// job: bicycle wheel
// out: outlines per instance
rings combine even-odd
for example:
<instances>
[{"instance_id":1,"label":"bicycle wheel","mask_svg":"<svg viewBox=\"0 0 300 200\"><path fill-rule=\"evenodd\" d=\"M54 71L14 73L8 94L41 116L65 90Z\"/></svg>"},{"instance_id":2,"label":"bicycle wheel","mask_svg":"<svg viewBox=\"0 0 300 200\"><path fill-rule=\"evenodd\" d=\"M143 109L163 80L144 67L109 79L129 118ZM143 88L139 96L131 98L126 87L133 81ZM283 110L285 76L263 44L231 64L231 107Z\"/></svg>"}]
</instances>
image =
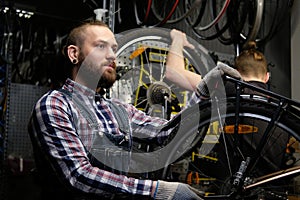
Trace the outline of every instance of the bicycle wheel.
<instances>
[{"instance_id":1,"label":"bicycle wheel","mask_svg":"<svg viewBox=\"0 0 300 200\"><path fill-rule=\"evenodd\" d=\"M298 109L288 103L283 103L280 101L271 101L267 98L250 95L242 95L241 98L231 98L220 100L216 103L221 107L227 106L226 113L218 115L212 115L213 110L211 108L213 100L206 102L202 102L198 105L199 109L192 109L187 111L195 110L200 112L199 123L194 124L190 131L186 131L181 139L183 143L189 142L189 145L182 144L186 149L181 151L183 156L168 167L168 171L163 174L165 179L187 183L196 188L205 192L207 199L287 199L287 194L295 196L299 195L299 190L294 181L298 178L279 178L275 181L249 188L244 191L242 186L253 183L257 180L262 180L261 176L280 170L284 170L298 164L298 166L300 161L293 157L293 145L300 141L300 136L298 133L300 126L300 113ZM170 158L177 154L179 149L174 149L174 151L170 152ZM182 119L178 126L185 126L181 123L187 123L188 120ZM195 115L195 113L185 115L189 117ZM224 124L219 122L224 120ZM188 140L192 136L192 141Z\"/></svg>"},{"instance_id":2,"label":"bicycle wheel","mask_svg":"<svg viewBox=\"0 0 300 200\"><path fill-rule=\"evenodd\" d=\"M138 28L120 33L117 39L119 45L119 49L117 52L117 71L119 79L115 83L110 92L111 96L132 104L138 108L150 114L166 118L168 118L173 114L179 112L186 103L190 95L190 93L174 85L165 79L165 62L171 40L169 34L171 30L160 28ZM186 65L185 68L200 74L204 74L216 65L206 49L191 38L188 38L191 43L197 48L193 49L184 48L184 57ZM165 98L166 93L169 98Z\"/></svg>"},{"instance_id":3,"label":"bicycle wheel","mask_svg":"<svg viewBox=\"0 0 300 200\"><path fill-rule=\"evenodd\" d=\"M232 22L232 19L230 19L230 13L226 10L232 10L231 7L236 3L234 2L228 1L222 0L224 1L203 1L201 5L201 8L197 14L198 15L188 17L186 21L188 25L192 28L193 33L198 37L203 40L210 40L215 39L222 35L223 34L228 30L229 26ZM186 6L189 7L190 2L186 1ZM213 28L216 27L217 25L217 28Z\"/></svg>"},{"instance_id":4,"label":"bicycle wheel","mask_svg":"<svg viewBox=\"0 0 300 200\"><path fill-rule=\"evenodd\" d=\"M166 23L166 22L175 23L180 19L183 14L183 11L180 5L180 1L178 0L167 0L165 1L153 0L151 8L154 15L159 21L159 25L162 25Z\"/></svg>"},{"instance_id":5,"label":"bicycle wheel","mask_svg":"<svg viewBox=\"0 0 300 200\"><path fill-rule=\"evenodd\" d=\"M215 12L218 12L218 15L213 19L212 20L209 24L203 26L200 22L196 28L200 31L204 31L207 30L212 27L219 22L226 12L226 10L230 3L230 0L226 0L222 5L222 8L218 11L215 10ZM212 7L214 7L216 8L220 6L216 4Z\"/></svg>"},{"instance_id":6,"label":"bicycle wheel","mask_svg":"<svg viewBox=\"0 0 300 200\"><path fill-rule=\"evenodd\" d=\"M203 0L199 6L198 7L200 6L200 8L195 10L195 12L193 14L186 17L187 24L192 27L194 27L198 24L199 24L202 18L205 11L206 6L207 2L207 0ZM186 12L192 9L194 4L195 4L195 0L185 0L184 9L185 13Z\"/></svg>"},{"instance_id":7,"label":"bicycle wheel","mask_svg":"<svg viewBox=\"0 0 300 200\"><path fill-rule=\"evenodd\" d=\"M244 40L244 44L246 44L250 41L255 41L257 38L258 32L259 32L263 17L264 5L264 0L258 0L254 2L252 3L254 4L250 4L252 9L250 10L255 10L255 16L253 16L253 12L248 12L248 23L245 23L242 31L240 34L242 40Z\"/></svg>"},{"instance_id":8,"label":"bicycle wheel","mask_svg":"<svg viewBox=\"0 0 300 200\"><path fill-rule=\"evenodd\" d=\"M219 25L219 23L215 25L216 32L220 32L225 29L223 28L226 27L228 28L224 31L223 31L221 35L219 35L218 39L222 44L226 45L235 44L239 44L240 40L240 33L244 26L244 25L249 7L248 4L249 0L245 0L243 1L232 1L230 7L228 7L226 14L226 24L222 26ZM214 9L214 17L217 14Z\"/></svg>"},{"instance_id":9,"label":"bicycle wheel","mask_svg":"<svg viewBox=\"0 0 300 200\"><path fill-rule=\"evenodd\" d=\"M148 20L151 8L152 0L148 0L146 3L146 1L134 0L133 3L135 17L137 25L145 25Z\"/></svg>"},{"instance_id":10,"label":"bicycle wheel","mask_svg":"<svg viewBox=\"0 0 300 200\"><path fill-rule=\"evenodd\" d=\"M177 23L186 18L190 16L196 15L195 14L199 11L197 11L201 4L201 0L193 0L193 4L189 2L188 6L185 5L183 1L177 1L179 0L173 1L162 1L154 0L152 6L152 11L155 17L160 21L159 25L162 25L166 23L170 24L171 23Z\"/></svg>"},{"instance_id":11,"label":"bicycle wheel","mask_svg":"<svg viewBox=\"0 0 300 200\"><path fill-rule=\"evenodd\" d=\"M263 28L259 31L255 40L258 45L259 46L263 46L275 36L277 32L281 30L282 29L282 25L286 23L288 19L287 18L288 14L291 10L292 5L291 1L283 1L277 0L273 2L265 1L264 3L264 7L266 8L270 7L270 5L274 6L272 10L267 10L270 12L264 12L262 21L261 23L263 24Z\"/></svg>"}]
</instances>

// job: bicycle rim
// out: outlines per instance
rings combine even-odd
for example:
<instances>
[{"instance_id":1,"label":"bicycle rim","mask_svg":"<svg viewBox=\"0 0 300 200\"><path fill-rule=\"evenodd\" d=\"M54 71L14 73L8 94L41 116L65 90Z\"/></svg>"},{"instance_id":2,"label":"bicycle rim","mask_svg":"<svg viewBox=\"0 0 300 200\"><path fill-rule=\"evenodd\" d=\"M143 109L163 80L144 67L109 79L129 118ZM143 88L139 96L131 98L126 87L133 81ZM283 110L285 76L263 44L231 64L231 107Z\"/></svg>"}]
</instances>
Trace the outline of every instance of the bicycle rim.
<instances>
[{"instance_id":1,"label":"bicycle rim","mask_svg":"<svg viewBox=\"0 0 300 200\"><path fill-rule=\"evenodd\" d=\"M167 115L176 114L186 104L190 94L189 92L183 90L166 80L164 76L165 70L165 62L170 42L169 29L157 28L139 28L121 33L117 38L119 49L117 52L117 72L119 78L111 89L111 96L132 104L138 108L147 112L151 109L159 115L168 111ZM216 65L205 48L191 38L188 40L197 48L193 49L184 48L184 57L186 65L186 68L200 74L204 74ZM172 99L171 104L168 102L162 102L159 94L155 92L159 90L170 92L171 89ZM157 100L156 105L150 108L149 103ZM149 102L149 96L153 99ZM149 94L149 87L151 91Z\"/></svg>"}]
</instances>

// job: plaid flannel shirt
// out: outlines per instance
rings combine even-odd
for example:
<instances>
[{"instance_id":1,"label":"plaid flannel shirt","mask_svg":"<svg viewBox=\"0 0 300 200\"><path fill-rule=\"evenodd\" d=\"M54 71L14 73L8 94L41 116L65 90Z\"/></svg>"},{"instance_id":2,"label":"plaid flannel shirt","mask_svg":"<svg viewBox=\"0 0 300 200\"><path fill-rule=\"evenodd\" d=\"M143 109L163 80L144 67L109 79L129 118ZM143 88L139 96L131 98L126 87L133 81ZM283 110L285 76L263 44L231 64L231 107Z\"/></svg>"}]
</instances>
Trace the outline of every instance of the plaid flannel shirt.
<instances>
[{"instance_id":1,"label":"plaid flannel shirt","mask_svg":"<svg viewBox=\"0 0 300 200\"><path fill-rule=\"evenodd\" d=\"M88 120L84 117L76 105L58 90L54 90L49 92L39 99L34 108L32 115L32 122L30 125L33 130L36 139L47 156L51 161L55 171L59 174L75 188L87 193L101 194L105 191L113 192L119 192L131 194L150 195L152 184L152 180L142 180L116 174L98 167L94 167L90 162L88 155L93 141L93 135L90 131ZM69 79L64 84L63 89L75 94L90 109L96 114L100 131L117 135L124 134L118 129L118 124L109 105L109 100L102 97L95 102L95 92ZM160 139L169 134L170 130L166 132L161 132L156 128L167 123L167 121L161 118L151 117L140 111L131 105L123 103L117 100L111 100L113 101L126 109L131 127L129 129L150 138L155 137L159 143Z\"/></svg>"}]
</instances>

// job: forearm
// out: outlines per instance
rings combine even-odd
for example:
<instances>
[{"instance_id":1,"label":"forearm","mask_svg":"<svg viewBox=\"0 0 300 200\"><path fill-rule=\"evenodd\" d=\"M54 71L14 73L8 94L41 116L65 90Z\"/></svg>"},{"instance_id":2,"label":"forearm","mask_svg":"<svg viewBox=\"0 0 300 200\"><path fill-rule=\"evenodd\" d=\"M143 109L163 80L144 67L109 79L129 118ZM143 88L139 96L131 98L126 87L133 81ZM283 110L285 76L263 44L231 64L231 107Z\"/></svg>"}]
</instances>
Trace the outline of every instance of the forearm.
<instances>
[{"instance_id":1,"label":"forearm","mask_svg":"<svg viewBox=\"0 0 300 200\"><path fill-rule=\"evenodd\" d=\"M177 78L178 79L179 74L185 71L184 59L183 54L183 42L179 40L173 40L171 45L170 46L166 62L166 78L173 82L176 82Z\"/></svg>"},{"instance_id":2,"label":"forearm","mask_svg":"<svg viewBox=\"0 0 300 200\"><path fill-rule=\"evenodd\" d=\"M167 58L166 65L166 78L174 83L180 87L181 87L188 90L193 91L195 90L197 84L201 81L201 77L200 75L190 71L186 69L183 52L184 44L185 40L180 37L178 35L172 40L172 44L170 46Z\"/></svg>"}]
</instances>

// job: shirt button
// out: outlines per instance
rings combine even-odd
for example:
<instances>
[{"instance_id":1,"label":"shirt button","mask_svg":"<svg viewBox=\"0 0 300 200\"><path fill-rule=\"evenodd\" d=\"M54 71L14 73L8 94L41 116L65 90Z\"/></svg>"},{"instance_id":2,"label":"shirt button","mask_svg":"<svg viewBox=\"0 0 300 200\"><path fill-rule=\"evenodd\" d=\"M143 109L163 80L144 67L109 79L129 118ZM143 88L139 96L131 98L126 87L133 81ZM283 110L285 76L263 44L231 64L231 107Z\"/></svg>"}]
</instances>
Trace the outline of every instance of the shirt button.
<instances>
[{"instance_id":1,"label":"shirt button","mask_svg":"<svg viewBox=\"0 0 300 200\"><path fill-rule=\"evenodd\" d=\"M107 122L110 124L114 123L110 120Z\"/></svg>"},{"instance_id":2,"label":"shirt button","mask_svg":"<svg viewBox=\"0 0 300 200\"><path fill-rule=\"evenodd\" d=\"M100 105L100 102L98 101L95 102L97 103L95 104Z\"/></svg>"}]
</instances>

